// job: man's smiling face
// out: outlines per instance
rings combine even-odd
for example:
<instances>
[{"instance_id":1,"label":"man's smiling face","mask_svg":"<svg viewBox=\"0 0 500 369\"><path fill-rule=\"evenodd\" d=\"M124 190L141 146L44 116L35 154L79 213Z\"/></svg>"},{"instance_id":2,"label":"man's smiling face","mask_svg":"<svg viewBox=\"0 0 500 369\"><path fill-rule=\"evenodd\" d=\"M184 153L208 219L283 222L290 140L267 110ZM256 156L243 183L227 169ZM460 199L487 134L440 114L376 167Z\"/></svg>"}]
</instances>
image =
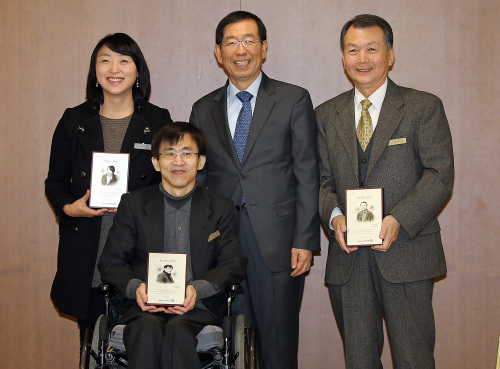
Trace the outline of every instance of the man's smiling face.
<instances>
[{"instance_id":1,"label":"man's smiling face","mask_svg":"<svg viewBox=\"0 0 500 369\"><path fill-rule=\"evenodd\" d=\"M267 40L256 43L254 47L246 47L240 42L236 49L231 49L222 45L215 45L214 50L217 60L222 65L232 82L239 90L243 90L247 89L260 73L264 59L266 58L267 48ZM255 41L260 40L257 23L251 19L247 19L227 25L224 30L222 43L226 44L235 41L241 41L248 40Z\"/></svg>"},{"instance_id":2,"label":"man's smiling face","mask_svg":"<svg viewBox=\"0 0 500 369\"><path fill-rule=\"evenodd\" d=\"M394 49L388 49L384 38L384 34L381 28L376 26L365 28L355 28L351 26L346 33L344 41L344 47L342 60L346 72L352 80L359 91L367 98L381 86L383 85L386 79L389 69L394 64Z\"/></svg>"}]
</instances>

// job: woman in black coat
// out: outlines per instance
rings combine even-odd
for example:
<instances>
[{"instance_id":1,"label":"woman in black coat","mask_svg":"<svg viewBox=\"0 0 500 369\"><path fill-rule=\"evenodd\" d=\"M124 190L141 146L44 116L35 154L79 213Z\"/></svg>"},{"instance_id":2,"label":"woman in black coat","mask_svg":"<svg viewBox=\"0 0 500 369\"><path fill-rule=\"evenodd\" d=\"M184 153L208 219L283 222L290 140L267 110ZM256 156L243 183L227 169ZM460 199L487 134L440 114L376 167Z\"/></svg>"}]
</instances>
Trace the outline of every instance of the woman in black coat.
<instances>
[{"instance_id":1,"label":"woman in black coat","mask_svg":"<svg viewBox=\"0 0 500 369\"><path fill-rule=\"evenodd\" d=\"M78 106L65 111L54 132L51 151L48 176L45 182L45 191L58 219L60 236L57 265L57 272L52 285L51 297L59 312L78 318L81 341L88 325L93 324L104 309L104 303L96 288L100 283L100 276L96 268L97 261L104 245L116 209L94 209L88 207L92 158L92 152L113 152L130 153L128 192L159 182L160 178L151 162L150 142L155 132L171 120L169 112L148 102L151 88L149 70L138 44L126 34L118 33L105 37L96 46L91 57L86 90L86 102Z\"/></svg>"}]
</instances>

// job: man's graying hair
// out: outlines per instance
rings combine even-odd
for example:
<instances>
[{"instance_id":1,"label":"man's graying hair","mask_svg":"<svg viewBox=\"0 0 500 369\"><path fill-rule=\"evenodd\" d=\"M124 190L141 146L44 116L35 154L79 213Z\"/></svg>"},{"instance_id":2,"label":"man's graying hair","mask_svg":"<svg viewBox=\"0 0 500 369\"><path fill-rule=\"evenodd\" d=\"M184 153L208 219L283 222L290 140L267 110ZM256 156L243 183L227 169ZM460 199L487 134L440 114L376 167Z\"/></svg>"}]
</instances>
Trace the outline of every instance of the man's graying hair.
<instances>
[{"instance_id":1,"label":"man's graying hair","mask_svg":"<svg viewBox=\"0 0 500 369\"><path fill-rule=\"evenodd\" d=\"M341 49L344 50L345 44L344 45L345 36L348 30L351 26L357 29L369 28L375 26L381 28L384 34L385 42L389 51L393 48L393 34L392 29L388 22L382 18L375 15L367 14L361 14L348 21L343 27L340 35Z\"/></svg>"}]
</instances>

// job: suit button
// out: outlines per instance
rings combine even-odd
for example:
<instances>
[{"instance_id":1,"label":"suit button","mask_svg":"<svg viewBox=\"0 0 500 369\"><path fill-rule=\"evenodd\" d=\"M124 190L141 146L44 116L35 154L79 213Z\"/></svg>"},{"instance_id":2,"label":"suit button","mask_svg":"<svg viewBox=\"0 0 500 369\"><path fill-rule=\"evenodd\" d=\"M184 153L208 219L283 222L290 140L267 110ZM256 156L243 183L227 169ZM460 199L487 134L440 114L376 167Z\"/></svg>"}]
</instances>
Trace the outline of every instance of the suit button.
<instances>
[{"instance_id":1,"label":"suit button","mask_svg":"<svg viewBox=\"0 0 500 369\"><path fill-rule=\"evenodd\" d=\"M241 174L240 177L243 181L244 180L246 179L246 176L243 174Z\"/></svg>"},{"instance_id":2,"label":"suit button","mask_svg":"<svg viewBox=\"0 0 500 369\"><path fill-rule=\"evenodd\" d=\"M363 188L366 184L364 181L360 183L360 184Z\"/></svg>"},{"instance_id":3,"label":"suit button","mask_svg":"<svg viewBox=\"0 0 500 369\"><path fill-rule=\"evenodd\" d=\"M82 171L80 175L82 177L80 178L85 178L87 175L85 171Z\"/></svg>"},{"instance_id":4,"label":"suit button","mask_svg":"<svg viewBox=\"0 0 500 369\"><path fill-rule=\"evenodd\" d=\"M78 133L83 134L84 132L84 127L80 126L79 125L77 129Z\"/></svg>"},{"instance_id":5,"label":"suit button","mask_svg":"<svg viewBox=\"0 0 500 369\"><path fill-rule=\"evenodd\" d=\"M141 176L141 179L144 180L147 178L147 174L143 173Z\"/></svg>"},{"instance_id":6,"label":"suit button","mask_svg":"<svg viewBox=\"0 0 500 369\"><path fill-rule=\"evenodd\" d=\"M78 226L77 228L76 226L72 228L73 233L77 233L79 229L78 230Z\"/></svg>"},{"instance_id":7,"label":"suit button","mask_svg":"<svg viewBox=\"0 0 500 369\"><path fill-rule=\"evenodd\" d=\"M366 163L367 161L366 157L365 159L364 157L361 161L361 163Z\"/></svg>"},{"instance_id":8,"label":"suit button","mask_svg":"<svg viewBox=\"0 0 500 369\"><path fill-rule=\"evenodd\" d=\"M145 127L144 130L144 134L147 134L151 132L149 131L151 131L149 127Z\"/></svg>"},{"instance_id":9,"label":"suit button","mask_svg":"<svg viewBox=\"0 0 500 369\"><path fill-rule=\"evenodd\" d=\"M236 205L235 208L238 212L240 210L240 206L238 205Z\"/></svg>"}]
</instances>

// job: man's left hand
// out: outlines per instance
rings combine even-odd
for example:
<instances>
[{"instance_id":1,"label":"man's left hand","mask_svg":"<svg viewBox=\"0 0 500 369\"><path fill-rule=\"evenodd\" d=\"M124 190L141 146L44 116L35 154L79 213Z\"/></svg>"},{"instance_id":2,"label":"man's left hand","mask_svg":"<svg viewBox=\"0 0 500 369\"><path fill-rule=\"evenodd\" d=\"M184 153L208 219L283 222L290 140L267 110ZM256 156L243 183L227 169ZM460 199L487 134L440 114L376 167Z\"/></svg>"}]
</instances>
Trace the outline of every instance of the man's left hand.
<instances>
[{"instance_id":1,"label":"man's left hand","mask_svg":"<svg viewBox=\"0 0 500 369\"><path fill-rule=\"evenodd\" d=\"M291 253L291 266L294 270L291 274L292 278L298 276L309 271L312 259L312 252L309 250L294 248L292 248Z\"/></svg>"},{"instance_id":2,"label":"man's left hand","mask_svg":"<svg viewBox=\"0 0 500 369\"><path fill-rule=\"evenodd\" d=\"M186 297L182 306L176 306L168 307L167 311L165 312L173 314L182 315L193 309L196 302L196 298L197 294L195 289L192 285L188 285L186 288Z\"/></svg>"},{"instance_id":3,"label":"man's left hand","mask_svg":"<svg viewBox=\"0 0 500 369\"><path fill-rule=\"evenodd\" d=\"M382 245L373 246L372 249L385 252L388 251L392 243L398 239L400 227L400 223L391 215L387 215L383 220L379 236L383 241Z\"/></svg>"}]
</instances>

